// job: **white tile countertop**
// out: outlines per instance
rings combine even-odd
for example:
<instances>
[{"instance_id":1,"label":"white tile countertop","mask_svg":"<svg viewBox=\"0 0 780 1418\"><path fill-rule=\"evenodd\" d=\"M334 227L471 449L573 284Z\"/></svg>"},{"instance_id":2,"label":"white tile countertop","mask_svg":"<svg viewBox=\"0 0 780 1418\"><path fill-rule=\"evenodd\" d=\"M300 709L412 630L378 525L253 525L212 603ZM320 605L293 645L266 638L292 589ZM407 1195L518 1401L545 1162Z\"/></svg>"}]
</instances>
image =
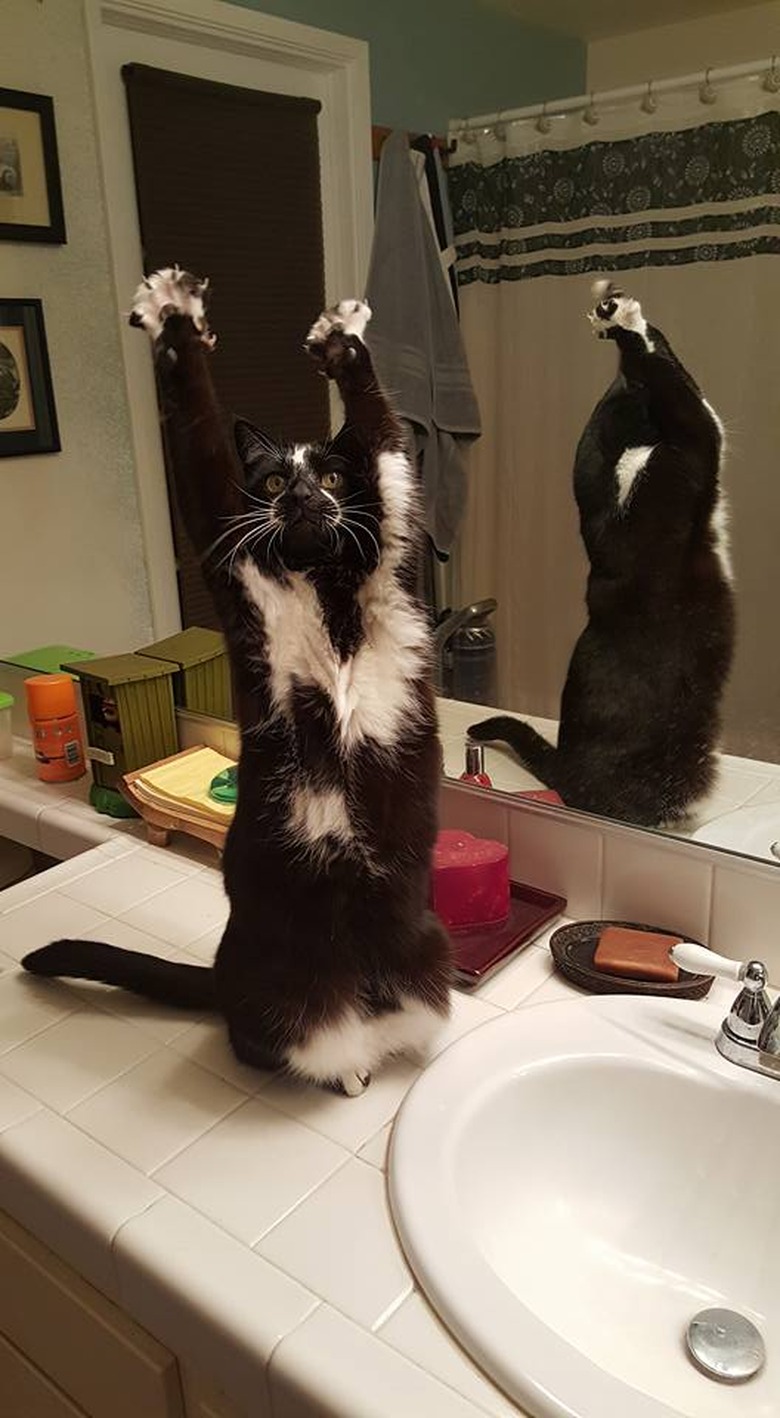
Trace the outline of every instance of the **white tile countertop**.
<instances>
[{"instance_id":1,"label":"white tile countertop","mask_svg":"<svg viewBox=\"0 0 780 1418\"><path fill-rule=\"evenodd\" d=\"M32 979L18 968L23 954L59 935L83 935L184 961L211 961L228 911L213 850L178 836L169 850L149 847L138 823L116 824L86 808L84 780L54 802L21 755L0 768L0 832L69 860L0 894L0 1206L177 1355L210 1376L247 1418L398 1418L472 1418L521 1414L468 1359L427 1305L397 1243L386 1197L387 1144L396 1110L421 1070L409 1061L385 1067L360 1098L346 1099L237 1064L218 1021L148 1003L104 986ZM473 995L455 994L453 1014L436 1050L489 1019L574 992L553 970L547 932ZM486 801L468 794L474 808Z\"/></svg>"},{"instance_id":2,"label":"white tile countertop","mask_svg":"<svg viewBox=\"0 0 780 1418\"><path fill-rule=\"evenodd\" d=\"M406 1061L386 1067L359 1099L345 1099L237 1064L218 1021L149 1004L104 986L34 980L17 966L24 953L58 935L82 934L181 960L209 961L228 910L218 869L202 860L116 837L0 895L0 1206L183 1359L198 1363L251 1418L325 1411L362 1418L395 1418L403 1409L432 1418L519 1412L474 1367L441 1326L418 1291L394 1235L385 1190L386 1149L392 1118L420 1069ZM554 978L544 936L484 987L479 997L455 996L453 1016L437 1048L506 1009L543 1001L569 988Z\"/></svg>"}]
</instances>

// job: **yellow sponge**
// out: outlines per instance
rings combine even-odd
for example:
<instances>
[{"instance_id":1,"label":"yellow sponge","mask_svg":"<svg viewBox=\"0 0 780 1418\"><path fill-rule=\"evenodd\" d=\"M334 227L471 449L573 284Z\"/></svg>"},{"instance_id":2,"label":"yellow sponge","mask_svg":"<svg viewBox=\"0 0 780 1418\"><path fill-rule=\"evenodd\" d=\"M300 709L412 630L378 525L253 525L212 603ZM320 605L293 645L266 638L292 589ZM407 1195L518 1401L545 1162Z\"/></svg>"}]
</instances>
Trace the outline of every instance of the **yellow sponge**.
<instances>
[{"instance_id":1,"label":"yellow sponge","mask_svg":"<svg viewBox=\"0 0 780 1418\"><path fill-rule=\"evenodd\" d=\"M180 755L165 763L144 770L136 779L136 785L141 784L146 791L143 795L150 801L162 807L174 808L178 804L205 814L219 821L229 821L235 813L235 804L217 802L209 796L209 787L214 777L224 770L235 766L235 762L205 745L196 751Z\"/></svg>"}]
</instances>

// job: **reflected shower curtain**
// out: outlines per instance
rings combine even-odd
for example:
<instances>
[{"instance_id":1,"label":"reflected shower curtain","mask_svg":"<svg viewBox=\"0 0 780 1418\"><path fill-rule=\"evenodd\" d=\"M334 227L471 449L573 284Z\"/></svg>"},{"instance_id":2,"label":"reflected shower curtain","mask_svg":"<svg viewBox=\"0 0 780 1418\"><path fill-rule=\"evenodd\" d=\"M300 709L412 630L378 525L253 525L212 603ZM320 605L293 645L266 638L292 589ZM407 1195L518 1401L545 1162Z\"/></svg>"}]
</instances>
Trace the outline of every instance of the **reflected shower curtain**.
<instances>
[{"instance_id":1,"label":"reflected shower curtain","mask_svg":"<svg viewBox=\"0 0 780 1418\"><path fill-rule=\"evenodd\" d=\"M463 334L483 419L483 436L472 452L469 504L456 555L457 604L497 597L500 705L556 719L569 656L584 620L586 569L571 481L575 447L592 408L615 374L616 353L612 343L593 339L586 316L594 277L610 273L664 332L723 420L729 442L724 478L731 508L731 537L739 618L737 659L726 699L724 749L757 757L780 758L780 656L776 653L780 574L780 100L754 79L723 85L712 105L704 106L696 92L664 93L653 116L633 105L597 106L590 127L581 112L550 117L551 132L540 133L533 118L460 137L450 168Z\"/></svg>"}]
</instances>

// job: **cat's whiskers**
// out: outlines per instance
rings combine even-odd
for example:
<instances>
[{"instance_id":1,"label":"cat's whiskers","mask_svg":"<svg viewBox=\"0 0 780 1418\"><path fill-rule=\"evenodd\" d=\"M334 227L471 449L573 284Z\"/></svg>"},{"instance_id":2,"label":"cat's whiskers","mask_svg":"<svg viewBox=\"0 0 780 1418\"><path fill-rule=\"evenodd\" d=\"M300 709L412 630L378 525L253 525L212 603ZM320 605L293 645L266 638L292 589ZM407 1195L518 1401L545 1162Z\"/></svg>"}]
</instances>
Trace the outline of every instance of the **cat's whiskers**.
<instances>
[{"instance_id":1,"label":"cat's whiskers","mask_svg":"<svg viewBox=\"0 0 780 1418\"><path fill-rule=\"evenodd\" d=\"M342 515L341 525L352 535L357 544L360 545L354 528L369 538L373 544L376 552L377 562L381 561L381 553L379 543L373 532L367 527L358 522L353 523L351 517L346 515ZM365 553L363 553L364 562L366 560Z\"/></svg>"},{"instance_id":2,"label":"cat's whiskers","mask_svg":"<svg viewBox=\"0 0 780 1418\"><path fill-rule=\"evenodd\" d=\"M238 539L217 564L216 570L220 570L228 562L228 577L232 576L236 557L241 549L256 537L259 538L267 532L276 522L276 518L262 517L258 514L251 514L251 524L247 530L243 525ZM235 531L232 526L229 531Z\"/></svg>"},{"instance_id":3,"label":"cat's whiskers","mask_svg":"<svg viewBox=\"0 0 780 1418\"><path fill-rule=\"evenodd\" d=\"M230 526L216 538L203 554L202 560L206 561L221 543L234 534L239 528L245 529L250 523L254 525L263 523L265 519L258 513L247 513L227 517L222 519L230 522Z\"/></svg>"}]
</instances>

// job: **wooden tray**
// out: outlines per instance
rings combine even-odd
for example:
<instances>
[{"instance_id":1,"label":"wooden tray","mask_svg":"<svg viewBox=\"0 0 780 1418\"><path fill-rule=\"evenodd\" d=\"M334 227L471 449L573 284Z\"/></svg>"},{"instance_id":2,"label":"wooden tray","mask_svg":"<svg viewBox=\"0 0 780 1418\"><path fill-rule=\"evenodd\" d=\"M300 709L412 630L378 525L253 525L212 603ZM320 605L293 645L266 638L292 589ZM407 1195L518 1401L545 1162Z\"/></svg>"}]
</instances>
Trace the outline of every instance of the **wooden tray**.
<instances>
[{"instance_id":1,"label":"wooden tray","mask_svg":"<svg viewBox=\"0 0 780 1418\"><path fill-rule=\"evenodd\" d=\"M559 928L551 935L550 948L556 966L572 983L589 992L600 994L626 994L691 999L703 998L709 993L715 977L691 974L681 969L677 982L646 981L613 974L598 970L593 965L593 958L600 934L608 926L618 926L638 931L661 933L697 943L694 937L671 930L666 926L639 924L634 922L598 920L573 923Z\"/></svg>"},{"instance_id":2,"label":"wooden tray","mask_svg":"<svg viewBox=\"0 0 780 1418\"><path fill-rule=\"evenodd\" d=\"M173 811L150 804L138 794L134 787L135 781L150 769L158 767L191 754L199 752L203 745L196 745L157 762L131 771L124 775L120 785L122 793L145 823L149 842L158 846L168 846L172 832L181 832L207 842L215 847L220 854L223 850L229 823L224 824L205 818L199 818L195 809L190 810L186 816L180 816Z\"/></svg>"}]
</instances>

